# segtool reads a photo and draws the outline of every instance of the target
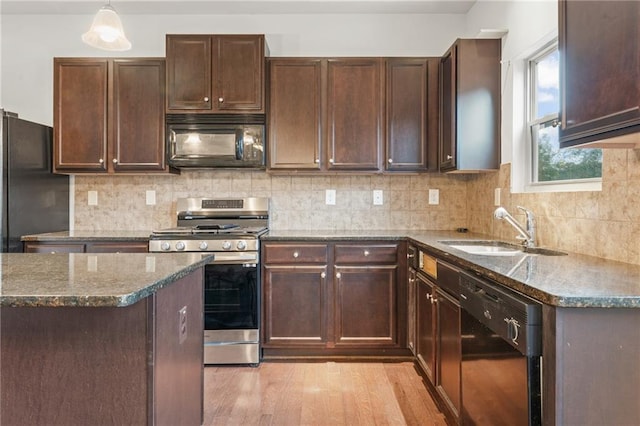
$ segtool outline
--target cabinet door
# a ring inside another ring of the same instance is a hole
[[[416,284],[416,272],[414,268],[409,268],[408,273],[407,303],[407,345],[414,355],[416,355]]]
[[[183,112],[187,110],[193,112],[212,112],[213,108],[212,95],[212,46],[211,35],[166,35],[166,53],[167,75],[166,83],[167,97],[167,112]]]
[[[113,104],[112,111],[113,129],[110,146],[110,158],[114,171],[149,171],[165,169],[164,111],[165,105],[164,91],[165,75],[164,59],[118,59],[113,61]]]
[[[428,160],[438,163],[435,157],[429,158],[429,154],[437,153],[438,137],[437,125],[438,91],[437,87],[438,59],[418,58],[395,58],[386,60],[386,146],[385,169],[391,171],[422,171],[428,169]]]
[[[456,67],[455,54],[456,56],[456,46],[454,45],[445,55],[441,60],[440,77],[441,81],[440,86],[441,93],[440,97],[441,103],[440,107],[441,121],[440,150],[439,166],[441,170],[446,170],[455,169],[456,165],[456,119],[455,115],[456,107],[455,83]]]
[[[107,119],[108,85],[108,59],[54,58],[54,172],[106,172],[108,129]]]
[[[321,81],[322,61],[318,59],[270,59],[269,63],[269,139],[269,168],[274,169],[320,169],[322,162],[321,156],[322,118],[322,103],[321,99],[322,87]]]
[[[561,90],[560,103],[561,117],[560,140],[561,147],[567,147],[633,133],[628,140],[618,138],[608,143],[625,142],[640,143],[640,91],[640,1],[573,1],[560,0],[559,5],[559,44],[561,71]]]
[[[270,348],[300,346],[317,346],[324,347],[327,342],[327,312],[328,308],[327,293],[326,265],[320,266],[275,266],[265,265],[263,280],[263,347]]]
[[[436,372],[435,364],[436,348],[436,314],[433,284],[423,277],[417,274],[416,280],[416,354],[418,362],[426,376],[435,384]]]
[[[214,110],[228,112],[264,112],[264,105],[263,101],[264,93],[264,35],[222,35],[213,37],[214,48],[213,67],[214,103]]]
[[[437,353],[438,367],[436,383],[436,389],[450,410],[453,416],[458,419],[460,414],[461,400],[461,389],[460,385],[461,377],[461,344],[460,321],[460,307],[458,302],[450,296],[437,288],[436,292],[438,324],[437,335]]]
[[[383,102],[383,85],[381,79],[381,59],[332,59],[328,61],[327,88],[328,128],[328,170],[362,170],[377,171],[380,167],[380,151],[382,132]]]
[[[378,266],[335,266],[335,336],[336,346],[365,346],[370,347],[381,346],[396,347],[398,343],[397,334],[397,307],[396,265],[382,265]]]

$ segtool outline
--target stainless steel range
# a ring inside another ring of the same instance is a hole
[[[258,364],[260,359],[259,342],[260,294],[259,237],[267,232],[269,198],[220,199],[198,198],[182,198],[177,200],[177,227],[153,231],[149,243],[149,252],[205,252],[214,254],[214,260],[205,266],[204,289],[204,364]]]

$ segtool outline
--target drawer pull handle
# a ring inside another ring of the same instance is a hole
[[[366,256],[364,257],[369,256],[370,252],[368,250],[364,250],[364,256]]]
[[[299,256],[299,254],[296,250],[293,254],[294,259],[295,258],[298,258]]]

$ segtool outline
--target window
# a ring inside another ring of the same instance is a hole
[[[602,153],[600,149],[587,149],[583,148],[559,149],[558,121],[559,113],[559,53],[555,42],[538,52],[528,60],[528,81],[529,85],[528,122],[530,151],[529,172],[529,186],[587,182],[601,179],[602,173]]]

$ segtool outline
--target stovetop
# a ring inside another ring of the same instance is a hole
[[[238,237],[247,236],[255,238],[263,234],[267,231],[267,227],[246,227],[235,224],[213,224],[211,225],[198,225],[191,227],[178,227],[154,230],[151,236],[152,239],[181,237],[184,238],[198,238],[209,237],[213,239],[224,237]]]

